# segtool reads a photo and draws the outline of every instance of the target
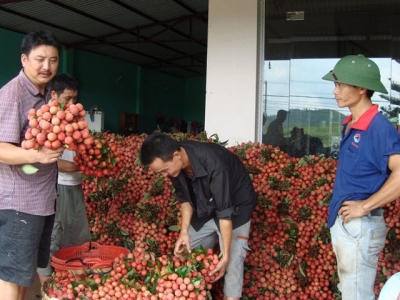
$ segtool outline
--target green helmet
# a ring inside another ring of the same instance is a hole
[[[386,89],[380,80],[380,71],[376,63],[360,54],[358,55],[352,55],[346,56],[339,60],[335,66],[333,70],[326,74],[322,79],[332,81],[343,83],[360,87],[365,88],[369,90],[376,91],[387,94],[388,93]]]

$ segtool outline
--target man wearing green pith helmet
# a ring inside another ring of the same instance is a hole
[[[339,282],[338,287],[342,294],[342,300],[375,300],[374,285],[379,254],[384,247],[386,236],[386,225],[384,220],[382,206],[400,197],[400,190],[398,186],[400,179],[400,139],[396,129],[378,110],[378,106],[372,103],[371,98],[375,91],[387,94],[387,91],[381,81],[380,71],[376,63],[362,55],[351,55],[342,58],[322,79],[334,82],[334,93],[337,105],[342,108],[347,106],[352,114],[344,120],[343,124],[339,153],[339,160],[333,193],[329,208],[328,226],[331,232],[333,248],[337,259]]]

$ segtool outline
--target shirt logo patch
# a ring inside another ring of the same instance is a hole
[[[361,135],[358,133],[354,135],[353,139],[355,143],[359,143],[360,139],[361,139]]]

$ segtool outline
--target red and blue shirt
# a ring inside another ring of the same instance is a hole
[[[400,136],[397,131],[387,118],[378,112],[378,105],[374,105],[368,109],[350,129],[345,133],[346,128],[353,116],[350,116],[344,120],[342,131],[342,139],[340,143],[338,167],[333,191],[333,195],[329,206],[328,227],[333,226],[339,210],[342,203],[347,200],[364,200],[368,198],[379,190],[390,175],[391,171],[388,167],[388,160],[390,155],[396,154],[400,154]]]

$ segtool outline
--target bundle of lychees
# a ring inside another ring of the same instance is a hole
[[[85,143],[85,139],[89,139],[86,143],[91,140],[88,124],[84,118],[86,114],[82,104],[64,104],[54,100],[46,104],[42,105],[40,109],[31,108],[28,114],[29,127],[25,134],[25,140],[21,143],[22,148],[29,149],[38,149],[43,146],[49,149],[57,149],[63,146],[70,150],[76,150],[78,145],[81,143]]]

